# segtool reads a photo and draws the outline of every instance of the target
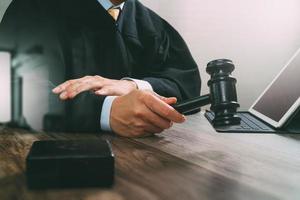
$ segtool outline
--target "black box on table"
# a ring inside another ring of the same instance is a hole
[[[114,181],[114,155],[112,151],[110,143],[106,140],[94,139],[96,140],[62,140],[36,141],[32,146],[26,160],[26,172],[28,187],[32,189],[63,188],[94,187],[111,187]]]

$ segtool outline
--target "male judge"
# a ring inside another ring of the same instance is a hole
[[[120,135],[130,137],[141,136],[158,133],[172,126],[173,122],[180,123],[184,122],[185,117],[173,109],[170,105],[182,100],[198,96],[200,91],[200,78],[198,69],[184,41],[174,28],[152,11],[136,0],[14,0],[10,6],[3,20],[3,26],[0,30],[0,38],[2,33],[16,35],[12,40],[16,40],[20,44],[27,39],[35,40],[33,36],[28,34],[28,31],[40,33],[39,42],[49,47],[52,53],[48,60],[52,60],[64,70],[66,81],[54,89],[54,93],[59,94],[60,99],[66,101],[65,115],[66,123],[65,131],[97,131],[101,129],[105,131],[112,131]],[[93,94],[82,93],[91,90]],[[19,30],[14,33],[6,30]]]

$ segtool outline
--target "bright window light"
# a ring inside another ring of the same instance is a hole
[[[11,120],[11,87],[10,83],[11,79],[10,71],[11,63],[11,56],[9,52],[6,52],[0,51],[0,122],[7,122]]]

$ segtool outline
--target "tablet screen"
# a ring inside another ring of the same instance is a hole
[[[275,121],[275,122],[279,122],[284,116],[287,113],[300,97],[300,56],[299,51],[296,55],[281,72],[264,93],[254,105],[252,109]]]

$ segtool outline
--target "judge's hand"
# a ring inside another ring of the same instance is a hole
[[[118,97],[113,101],[110,117],[110,125],[113,131],[117,134],[121,136],[128,137],[139,137],[151,135],[156,133],[160,133],[164,130],[170,128],[173,124],[173,122],[178,123],[182,123],[185,121],[185,117],[179,113],[172,107],[169,105],[177,102],[176,98],[165,98],[158,95],[150,91],[146,91],[134,90],[134,91],[126,95]]]
[[[127,94],[136,89],[137,89],[137,85],[133,81],[127,80],[117,80],[109,79],[99,76],[95,75],[97,76],[86,76],[82,78],[77,79],[69,80],[65,82],[53,89],[54,94],[59,94],[60,99],[64,100],[71,99],[75,97],[79,94],[86,91],[93,91],[96,95],[111,96],[119,96]]]

